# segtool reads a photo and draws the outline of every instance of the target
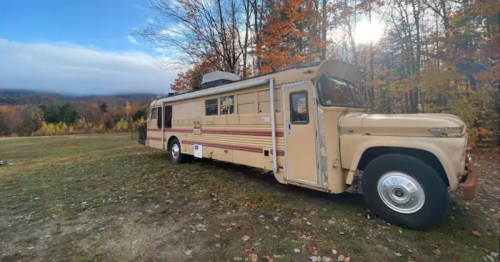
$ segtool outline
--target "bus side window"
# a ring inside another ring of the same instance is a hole
[[[157,128],[162,128],[161,123],[162,125],[162,109],[163,108],[159,107],[157,109]]]
[[[307,91],[297,91],[299,92],[294,92],[290,93],[290,120],[291,124],[309,124],[308,103]]]
[[[156,120],[157,118],[157,109],[155,108],[151,108],[150,111],[150,115],[149,119],[152,120]]]
[[[165,106],[165,128],[172,128],[172,106]]]
[[[225,96],[220,98],[221,104],[221,109],[220,107],[221,115],[233,114],[234,110],[234,95],[229,95],[231,96]]]
[[[211,99],[205,100],[206,116],[214,115],[218,115],[218,100],[216,97],[215,99]]]

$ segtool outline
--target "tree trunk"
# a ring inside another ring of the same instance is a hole
[[[370,59],[369,63],[370,69],[370,79],[372,82],[373,83],[374,79],[374,59],[373,46],[373,42],[370,38],[369,51],[369,55]],[[374,89],[373,84],[370,87],[369,92],[369,102],[371,107],[373,107],[375,104],[375,100]],[[369,11],[368,9],[369,15],[369,22],[371,25],[372,21],[372,18],[371,1],[369,4]]]
[[[245,0],[244,4],[246,17],[245,30],[245,35],[243,48],[242,53],[243,51],[243,78],[244,80],[247,76],[247,63],[248,43],[248,38],[250,23],[250,0]]]
[[[259,30],[258,17],[259,19],[258,12],[259,14],[258,7],[258,0],[254,0],[254,24],[255,38],[256,54],[256,58],[257,74],[260,72],[261,64],[260,60],[261,58],[260,37]]]
[[[327,24],[327,13],[326,9],[327,5],[327,0],[322,0],[322,24],[321,22],[322,28],[322,39],[324,42],[324,44],[322,48],[322,53],[321,58],[322,60],[326,60],[326,44]]]

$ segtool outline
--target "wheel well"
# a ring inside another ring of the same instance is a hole
[[[440,176],[443,180],[447,186],[449,186],[449,182],[444,168],[438,158],[433,154],[427,151],[423,150],[410,148],[388,147],[374,147],[366,150],[363,154],[358,164],[357,170],[363,170],[367,166],[369,162],[378,157],[387,154],[399,154],[411,156],[417,158],[421,160],[434,169]]]
[[[172,136],[168,139],[167,146],[167,151],[170,151],[170,145],[172,140],[177,139],[178,141],[177,137],[173,136]]]

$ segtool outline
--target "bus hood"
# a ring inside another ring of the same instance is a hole
[[[362,132],[363,135],[406,136],[457,137],[465,135],[466,125],[459,117],[449,114],[376,114],[350,113],[343,116],[339,122],[341,133],[345,134],[354,133],[358,134]]]

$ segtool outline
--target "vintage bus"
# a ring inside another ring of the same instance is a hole
[[[386,221],[414,229],[425,229],[438,223],[445,215],[449,201],[448,190],[457,190],[461,182],[465,199],[474,199],[477,177],[468,152],[466,126],[457,116],[445,114],[368,114],[358,84],[361,76],[352,66],[341,61],[327,60],[243,80],[229,79],[215,79],[220,85],[212,84],[200,90],[162,98],[151,103],[147,123],[140,132],[140,143],[169,152],[171,161],[179,164],[188,157],[208,158],[270,170],[278,182],[331,193],[343,193],[353,182],[355,172],[362,171],[362,192],[370,208]]]

